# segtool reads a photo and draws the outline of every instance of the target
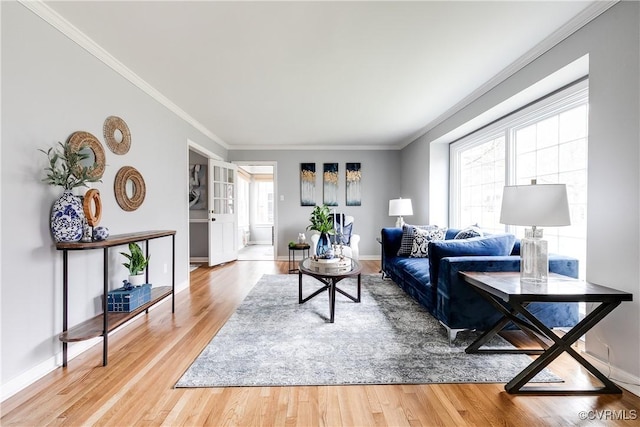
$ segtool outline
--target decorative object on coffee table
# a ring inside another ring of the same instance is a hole
[[[329,234],[334,234],[334,227],[330,210],[325,204],[321,206],[316,206],[313,210],[309,219],[311,223],[307,228],[307,230],[319,231],[320,235],[316,249],[316,255],[321,258],[327,256],[327,254],[331,248],[331,242],[329,238]]]
[[[571,224],[566,188],[565,184],[536,184],[535,178],[530,185],[505,186],[503,194],[500,223],[512,225],[531,226],[525,230],[525,236],[521,241],[521,281],[541,284],[546,282],[549,272],[547,241],[543,239],[543,230],[537,226],[566,226]]]

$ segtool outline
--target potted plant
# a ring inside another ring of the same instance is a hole
[[[72,193],[72,188],[87,186],[87,182],[97,182],[101,180],[91,176],[92,167],[85,166],[81,163],[90,157],[87,150],[74,150],[69,142],[65,143],[59,142],[59,147],[52,147],[45,151],[40,149],[47,157],[49,162],[48,166],[44,168],[46,175],[42,181],[48,184],[63,187],[63,194],[53,203],[50,219],[50,229],[56,242],[72,242],[79,241],[83,235],[85,218],[81,199]]]
[[[310,220],[311,224],[307,226],[307,230],[318,231],[320,235],[316,249],[316,255],[323,258],[331,249],[331,244],[329,236],[334,233],[333,223],[331,213],[328,206],[323,205],[321,206],[316,206],[311,213]]]
[[[150,256],[145,257],[143,251],[137,243],[133,242],[128,243],[129,253],[124,252],[120,252],[120,254],[126,257],[129,261],[122,264],[129,270],[129,283],[134,286],[138,286],[144,284],[145,280],[144,271],[148,265]]]

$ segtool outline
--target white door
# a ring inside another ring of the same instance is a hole
[[[237,165],[209,159],[209,212],[208,216],[209,230],[209,267],[231,261],[236,260],[238,255],[237,234],[238,217],[236,204],[237,190]]]

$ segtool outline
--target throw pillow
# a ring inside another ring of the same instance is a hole
[[[416,229],[422,229],[424,230],[435,229],[439,228],[435,225],[414,225],[404,224],[403,229],[400,248],[397,253],[397,256],[410,256],[413,248],[413,243]]]
[[[429,242],[437,240],[443,240],[446,233],[446,228],[442,229],[438,227],[426,229],[417,228],[415,231],[413,243],[410,257],[415,258],[424,258],[429,256],[428,248]]]
[[[483,237],[484,234],[480,228],[476,226],[470,226],[460,231],[455,235],[454,239],[466,239],[476,237]]]

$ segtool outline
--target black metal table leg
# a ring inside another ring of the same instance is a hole
[[[594,310],[562,337],[558,336],[525,308],[517,305],[515,307],[519,312],[540,329],[555,343],[509,382],[505,386],[506,391],[513,394],[573,394],[617,394],[622,393],[620,388],[575,351],[571,346],[576,341],[620,304],[620,300],[615,302],[604,302]],[[564,390],[560,388],[523,387],[538,373],[564,352],[569,354],[599,380],[603,383],[603,387],[581,390]]]

